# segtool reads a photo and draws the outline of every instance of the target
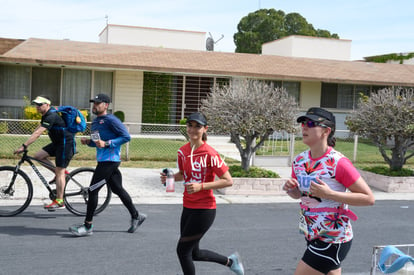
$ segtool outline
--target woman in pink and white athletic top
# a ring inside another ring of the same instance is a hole
[[[341,274],[341,263],[345,258],[351,246],[353,235],[351,220],[356,220],[357,216],[349,209],[348,205],[360,206],[373,205],[375,200],[370,188],[349,159],[334,149],[335,143],[334,133],[336,125],[334,115],[325,109],[313,107],[309,109],[304,116],[300,116],[297,120],[302,126],[303,142],[310,148],[294,158],[292,165],[292,177],[285,184],[283,188],[290,197],[301,200],[300,204],[301,210],[299,230],[305,237],[307,244],[307,248],[295,271],[295,275],[330,274]]]

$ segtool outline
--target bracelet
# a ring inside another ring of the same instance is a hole
[[[27,149],[27,146],[23,143],[22,145],[24,149]]]
[[[296,187],[286,190],[287,195],[288,194],[293,192],[298,189],[297,185]]]

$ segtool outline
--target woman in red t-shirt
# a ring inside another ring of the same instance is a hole
[[[195,267],[193,261],[204,261],[215,262],[227,266],[236,274],[244,274],[244,269],[239,256],[237,252],[227,257],[211,251],[198,248],[201,239],[211,226],[214,221],[216,213],[216,202],[212,190],[227,187],[232,185],[233,181],[227,166],[216,151],[212,147],[206,143],[207,121],[204,115],[200,113],[192,113],[187,120],[187,132],[190,142],[181,147],[178,151],[178,165],[179,171],[174,176],[175,181],[184,181],[185,187],[183,199],[183,208],[180,225],[180,238],[177,245],[177,253],[184,275],[190,275],[195,274]],[[161,177],[161,182],[165,183],[166,179],[166,175],[162,172]]]

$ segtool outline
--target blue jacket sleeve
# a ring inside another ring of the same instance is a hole
[[[110,145],[111,149],[113,147],[121,146],[121,145],[130,141],[131,137],[127,129],[121,121],[115,117],[113,120],[113,123],[111,124],[113,132],[116,133],[116,138],[110,140]]]

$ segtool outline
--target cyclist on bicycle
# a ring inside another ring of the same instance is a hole
[[[47,130],[51,143],[45,146],[34,155],[35,158],[54,166],[48,157],[55,157],[56,168],[45,167],[55,173],[56,191],[56,199],[49,204],[45,205],[45,209],[52,211],[65,208],[63,197],[65,185],[65,177],[66,169],[75,152],[74,151],[74,134],[66,130],[64,121],[59,114],[52,109],[51,104],[51,100],[46,96],[39,96],[31,102],[36,106],[37,111],[42,115],[40,124],[34,131],[27,141],[22,144],[22,146],[15,150],[15,154],[21,153],[26,148],[37,140],[43,132]]]

